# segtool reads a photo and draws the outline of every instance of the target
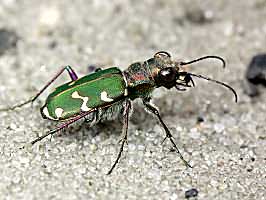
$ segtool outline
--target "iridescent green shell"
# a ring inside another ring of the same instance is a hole
[[[42,116],[53,120],[63,120],[71,118],[81,113],[82,112],[89,111],[94,108],[104,107],[120,100],[124,98],[127,94],[127,85],[125,81],[124,77],[120,69],[115,67],[96,72],[83,77],[75,81],[69,82],[58,87],[48,97],[45,104],[41,109]]]

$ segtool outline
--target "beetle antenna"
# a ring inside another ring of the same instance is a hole
[[[231,90],[233,93],[235,97],[235,102],[239,101],[238,100],[238,97],[236,91],[230,86],[222,82],[212,79],[211,78],[196,74],[188,73],[189,75],[203,79],[214,82],[218,84],[222,85],[227,88]]]
[[[223,68],[225,68],[226,64],[225,60],[222,58],[218,56],[203,56],[205,57],[201,57],[197,59],[187,62],[180,62],[181,67],[182,65],[186,65],[197,62],[203,60],[207,59],[212,58],[220,60],[223,64]]]

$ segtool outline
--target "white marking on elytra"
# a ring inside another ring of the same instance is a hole
[[[48,108],[46,107],[43,108],[43,113],[45,116],[49,118],[50,116],[49,115]]]
[[[54,118],[50,116],[49,112],[47,107],[44,107],[43,110],[42,110],[44,115],[49,119],[51,119],[56,120]]]
[[[101,97],[100,97],[102,101],[108,102],[112,102],[114,100],[111,98],[107,97],[107,93],[108,92],[105,91],[101,92]]]
[[[128,94],[128,89],[126,88],[124,92],[124,96],[127,96]]]
[[[59,107],[60,108],[56,108],[55,111],[55,115],[58,117],[56,118],[60,118],[62,115],[64,111],[63,109]]]
[[[83,101],[81,108],[82,111],[88,111],[92,109],[88,107],[87,108],[87,103],[89,98],[88,97],[84,97],[80,96],[78,92],[76,91],[72,93],[72,98],[82,99]]]

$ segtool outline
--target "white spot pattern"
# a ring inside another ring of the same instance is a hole
[[[111,102],[114,100],[111,98],[107,97],[107,93],[108,92],[105,91],[101,92],[101,100],[107,102]]]
[[[45,116],[49,118],[50,116],[49,115],[48,108],[46,107],[43,108],[43,113]]]
[[[42,111],[45,116],[49,119],[55,120],[57,120],[52,117],[50,115],[47,107],[44,107]]]
[[[72,93],[72,98],[80,99],[84,100],[83,101],[81,108],[82,111],[88,111],[92,109],[88,107],[87,108],[87,103],[89,98],[88,97],[84,97],[80,96],[78,92],[76,91]]]
[[[60,118],[62,115],[64,111],[63,109],[59,107],[60,108],[56,108],[55,111],[55,115],[58,117],[56,118]]]
[[[128,94],[128,89],[125,89],[124,94],[124,96],[127,96]]]

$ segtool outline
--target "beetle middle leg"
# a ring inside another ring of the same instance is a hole
[[[32,103],[49,87],[65,70],[67,71],[72,81],[74,81],[78,79],[78,77],[75,72],[71,67],[72,66],[65,66],[58,72],[57,73],[41,90],[35,95],[26,101],[23,102],[10,107],[0,109],[0,113],[1,111],[5,111],[14,110],[16,108],[21,107],[27,104]]]
[[[129,115],[131,107],[131,103],[128,99],[128,101],[126,101],[123,115],[123,125],[122,136],[120,142],[121,140],[121,146],[119,152],[117,156],[117,158],[111,168],[108,172],[107,175],[111,174],[117,163],[118,163],[123,151],[124,145],[126,143],[127,143],[128,124],[129,119]]]
[[[146,98],[148,99],[143,99],[143,103],[144,105],[148,110],[149,111],[155,115],[156,115],[164,130],[165,130],[166,136],[164,140],[167,138],[170,140],[174,148],[178,154],[180,158],[184,163],[186,166],[192,168],[192,166],[186,161],[181,153],[178,148],[173,139],[173,137],[170,131],[166,125],[163,121],[161,117],[157,108],[150,103],[150,98]]]

